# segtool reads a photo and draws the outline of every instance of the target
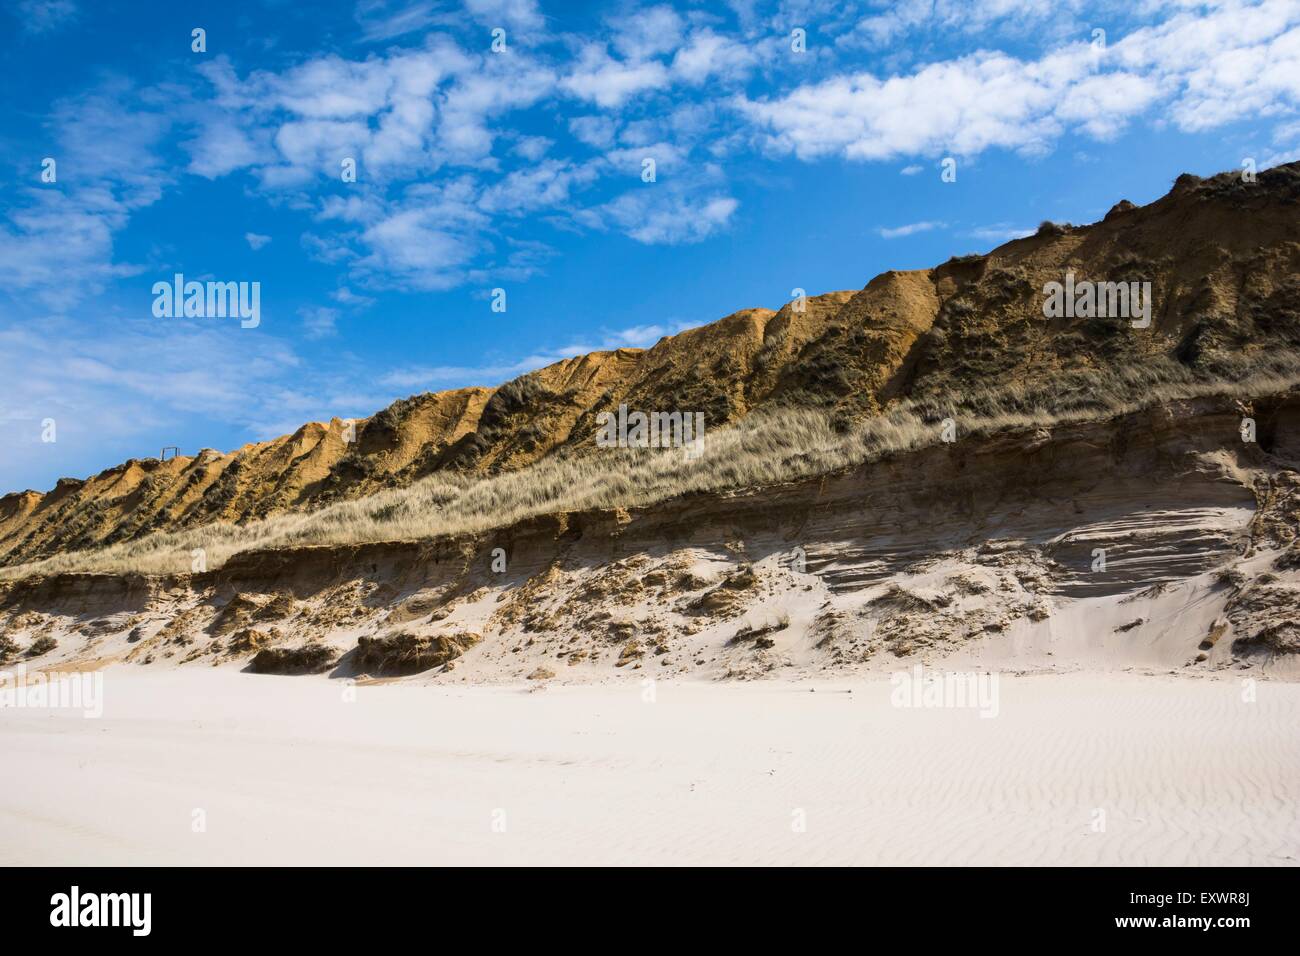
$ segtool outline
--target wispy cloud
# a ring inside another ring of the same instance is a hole
[[[220,419],[251,429],[258,420],[280,414],[281,383],[301,369],[301,359],[289,345],[260,331],[246,331],[201,321],[132,319],[117,315],[98,319],[92,336],[77,320],[60,317],[37,319],[0,329],[0,377],[6,384],[0,405],[6,451],[0,472],[0,486],[6,490],[26,484],[25,476],[34,473],[78,474],[123,458],[157,454],[156,437],[174,434],[192,417]],[[312,396],[312,415],[330,406],[328,392],[323,389]],[[41,442],[42,422],[54,422],[56,442]]]
[[[931,221],[922,221],[892,228],[882,227],[877,230],[881,237],[888,239],[904,237],[946,227],[946,223]]]
[[[354,15],[361,30],[361,38],[365,43],[391,40],[432,26],[436,20],[437,4],[428,1],[412,3],[394,2],[390,0],[360,0],[355,7]]]
[[[605,351],[623,348],[648,348],[665,336],[672,335],[690,327],[690,323],[638,325],[616,330],[607,330],[596,338],[572,341],[566,345],[534,352],[520,358],[471,366],[414,366],[395,370],[382,377],[381,384],[398,389],[440,389],[470,386],[495,386],[526,373],[571,358],[597,351]]]
[[[977,227],[965,233],[966,236],[988,243],[998,244],[1033,235],[1036,229],[1021,227],[1008,223],[995,223],[988,225]]]
[[[645,244],[679,245],[701,242],[728,227],[739,205],[739,201],[715,187],[711,189],[703,184],[675,186],[656,183],[629,190],[602,206],[580,212],[577,217],[579,221],[594,228],[617,228],[636,241]]]
[[[113,76],[88,93],[56,102],[52,113],[58,144],[53,182],[15,191],[5,222],[0,222],[0,289],[13,298],[28,297],[44,309],[67,309],[104,289],[111,280],[139,273],[141,266],[115,261],[114,238],[129,223],[132,213],[155,203],[174,176],[165,169],[159,146],[170,124],[158,110],[131,108],[137,90],[128,82]]]
[[[40,34],[50,32],[59,28],[75,19],[78,13],[77,4],[71,0],[18,0],[14,11],[20,20],[25,31],[31,34]]]
[[[338,334],[337,329],[337,323],[339,316],[339,311],[335,308],[323,306],[314,306],[301,308],[298,313],[302,321],[306,336],[310,339],[318,339],[332,337]]]

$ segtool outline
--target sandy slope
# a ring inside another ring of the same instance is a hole
[[[592,686],[529,688],[367,685],[345,703],[342,681],[252,676],[229,670],[117,668],[105,672],[106,712],[97,722],[66,711],[0,710],[5,783],[0,788],[0,862],[7,864],[462,863],[1295,864],[1300,858],[1300,684],[1259,681],[1257,702],[1245,704],[1238,679],[1076,673],[1001,678],[998,717],[984,720],[974,710],[894,708],[887,678],[829,683],[657,684],[653,703],[637,679]],[[194,809],[206,811],[206,833],[191,829]],[[1092,829],[1098,808],[1106,811],[1105,833]]]

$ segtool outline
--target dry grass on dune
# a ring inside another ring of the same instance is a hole
[[[236,552],[303,545],[340,545],[481,532],[542,514],[612,507],[644,507],[679,495],[761,487],[829,472],[939,442],[944,418],[954,418],[961,438],[1021,427],[1043,427],[1105,418],[1159,402],[1207,396],[1255,396],[1276,393],[1300,383],[1300,360],[1287,353],[1246,374],[1211,380],[1199,378],[1172,361],[1122,369],[1059,377],[1048,383],[983,390],[957,399],[939,396],[900,402],[884,414],[841,429],[825,413],[805,408],[759,413],[733,426],[707,433],[705,453],[691,461],[678,450],[618,449],[546,459],[516,472],[486,477],[435,474],[412,485],[303,514],[285,515],[240,525],[216,524],[186,531],[162,533],[92,551],[70,553],[0,571],[0,580],[67,571],[162,573],[189,571],[193,549],[204,548],[208,568],[216,568]]]

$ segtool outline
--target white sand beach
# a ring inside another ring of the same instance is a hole
[[[104,717],[90,720],[73,710],[0,709],[0,746],[5,768],[0,794],[0,861],[7,865],[54,864],[1192,864],[1296,865],[1300,856],[1300,684],[1261,680],[1250,703],[1239,678],[1087,673],[1000,676],[995,718],[969,708],[893,707],[889,678],[804,682],[642,684],[636,680],[585,686],[443,687],[414,683],[357,686],[351,702],[339,680],[253,676],[228,669],[146,669],[117,665],[104,670]]]

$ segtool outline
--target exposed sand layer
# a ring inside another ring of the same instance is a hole
[[[1253,669],[1275,677],[1300,673],[1300,398],[1299,392],[1253,410],[1272,427],[1270,448],[1239,440],[1240,409],[1224,398],[1172,404],[1113,419],[936,446],[818,478],[726,495],[695,495],[641,508],[548,515],[480,535],[343,547],[305,547],[245,553],[206,573],[156,576],[69,573],[0,583],[0,655],[36,667],[74,668],[121,662],[159,667],[250,666],[261,672],[327,670],[335,677],[425,673],[443,683],[518,683],[541,668],[567,684],[638,672],[661,678],[841,677],[960,656],[965,666],[1092,671],[1133,667],[1213,672]]]
[[[254,676],[224,669],[113,667],[104,672],[105,716],[97,721],[69,711],[0,710],[5,783],[0,788],[0,864],[949,864],[1296,865],[1300,853],[1300,684],[1261,680],[1247,703],[1241,678],[1083,673],[1000,677],[996,717],[983,719],[975,709],[895,708],[888,679],[807,683],[659,683],[653,687],[633,678],[595,686],[469,688],[403,684],[357,686],[351,703],[340,680]],[[195,810],[205,813],[206,831],[194,832]]]

